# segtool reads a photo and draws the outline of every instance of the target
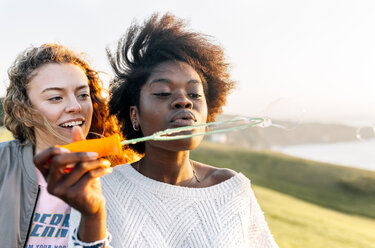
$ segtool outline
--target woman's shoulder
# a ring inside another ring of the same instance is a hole
[[[125,163],[127,164],[120,164],[113,167],[112,166],[113,170],[112,173],[106,175],[101,177],[101,181],[102,180],[104,184],[113,186],[115,185],[124,183],[126,181],[137,181],[134,179],[135,173],[136,175],[134,168],[133,170],[131,164]]]
[[[21,145],[20,144],[18,140],[14,139],[15,140],[11,140],[0,142],[0,149],[4,149],[14,147]]]
[[[0,156],[2,160],[0,168],[1,176],[6,177],[5,173],[15,173],[15,171],[24,171],[28,177],[24,177],[31,179],[31,183],[37,183],[37,176],[35,171],[35,167],[33,163],[33,148],[30,143],[22,144],[19,140],[15,139],[16,140],[12,140],[0,143]]]
[[[1,142],[0,143],[0,151],[1,157],[5,156],[8,154],[10,156],[14,156],[19,152],[22,147],[21,142],[20,144],[19,140],[15,139],[16,140],[12,140]]]
[[[230,169],[226,168],[217,168],[213,167],[212,171],[210,172],[208,176],[209,178],[217,183],[220,183],[225,181],[237,175],[238,173]]]
[[[212,177],[216,178],[216,179],[224,181],[238,174],[237,172],[231,169],[225,168],[215,168],[215,169],[212,174]]]
[[[219,184],[230,179],[235,176],[239,176],[237,175],[240,174],[233,170],[226,168],[218,168],[213,166],[198,162],[194,161],[192,161],[197,174],[198,178],[201,178],[201,182],[208,186]]]
[[[19,139],[13,139],[15,140],[3,141],[5,142],[0,142],[0,157],[7,156],[13,156],[17,157],[19,160],[23,155],[21,154],[26,153],[31,153],[31,159],[32,157],[32,153],[33,147],[32,149],[32,144],[28,142],[23,143],[18,140]]]

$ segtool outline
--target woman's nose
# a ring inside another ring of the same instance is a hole
[[[80,112],[82,108],[81,104],[80,104],[76,98],[69,100],[67,107],[66,105],[66,112]]]
[[[181,108],[186,109],[191,109],[193,106],[193,104],[191,100],[185,95],[179,95],[172,103],[172,108],[176,108],[177,109]]]

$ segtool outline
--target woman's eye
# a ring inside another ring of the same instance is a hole
[[[55,103],[53,102],[58,102],[62,100],[62,97],[58,96],[49,98],[48,97],[48,101],[52,102]]]
[[[197,93],[191,93],[187,94],[190,95],[188,96],[194,99],[198,99],[202,97],[202,95]]]
[[[161,92],[159,93],[154,93],[155,96],[164,97],[171,95],[171,93],[165,92]]]
[[[81,94],[77,97],[82,100],[85,100],[91,97],[90,96],[88,93],[83,93],[85,94]]]

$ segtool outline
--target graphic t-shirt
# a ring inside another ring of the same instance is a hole
[[[48,193],[47,188],[47,184],[41,172],[37,168],[38,182],[40,186],[40,191],[38,200],[33,219],[33,221],[26,248],[67,248],[69,239],[69,220],[71,208],[70,206],[60,199]]]

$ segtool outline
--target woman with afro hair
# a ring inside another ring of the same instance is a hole
[[[277,247],[265,221],[263,214],[251,189],[250,182],[243,174],[190,160],[190,151],[196,148],[202,141],[202,136],[172,141],[150,141],[130,145],[131,149],[144,156],[137,162],[116,167],[112,173],[103,177],[103,190],[106,201],[108,229],[113,235],[112,245],[116,247]],[[133,24],[119,42],[116,52],[107,51],[115,76],[111,83],[109,108],[111,113],[117,117],[124,137],[131,139],[150,135],[158,131],[183,126],[204,124],[215,120],[215,116],[220,113],[228,94],[235,87],[229,73],[229,65],[226,61],[221,47],[215,44],[205,35],[187,30],[185,22],[169,14],[161,16],[155,14],[141,25]],[[203,132],[205,128],[191,132]]]

